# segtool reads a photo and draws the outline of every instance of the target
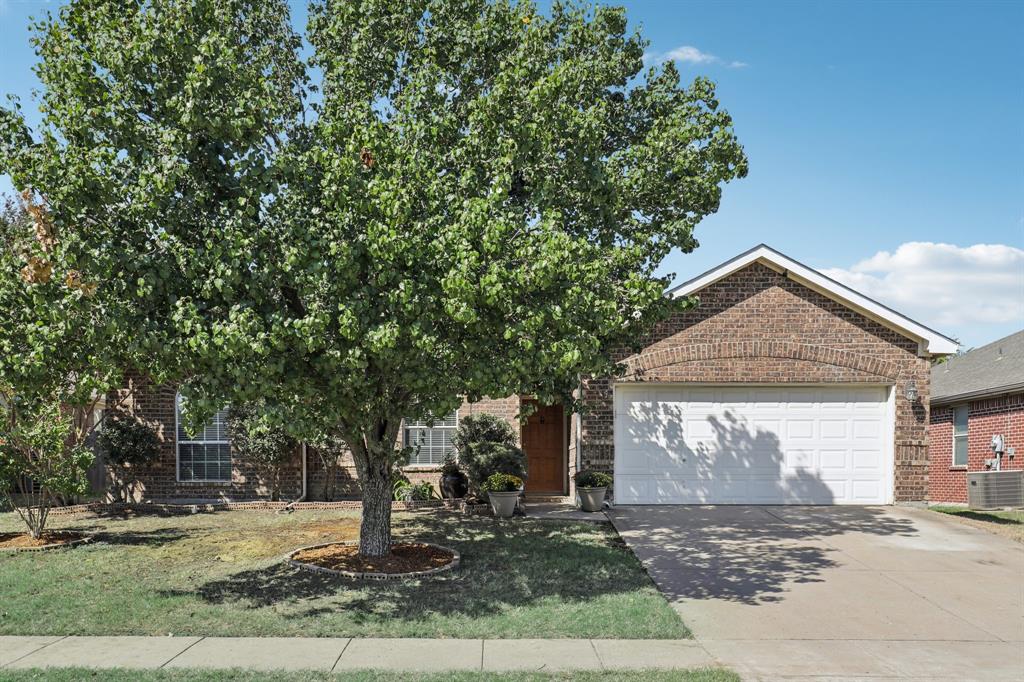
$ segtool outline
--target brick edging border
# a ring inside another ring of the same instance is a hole
[[[224,510],[228,511],[245,510],[278,511],[288,508],[299,511],[313,510],[350,509],[362,509],[361,500],[311,501],[294,503],[263,501],[250,501],[197,503],[124,503],[120,502],[114,503],[101,502],[50,508],[50,516],[61,516],[92,512],[107,512],[131,510],[146,511],[156,510],[179,511],[190,510],[194,513]],[[476,505],[467,504],[464,498],[407,502],[403,501],[393,501],[391,505],[393,511],[402,511],[422,509],[446,509],[471,512]]]
[[[450,552],[453,556],[452,560],[444,566],[426,570],[392,574],[375,572],[359,572],[325,568],[293,559],[297,553],[307,550],[337,545],[346,546],[353,546],[358,545],[357,541],[338,541],[318,544],[299,548],[286,555],[286,561],[291,566],[310,571],[332,575],[359,579],[374,580],[398,580],[429,576],[453,570],[461,564],[461,554],[454,549],[444,546],[426,542],[419,542],[415,543]]]

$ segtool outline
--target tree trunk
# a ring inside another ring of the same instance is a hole
[[[382,418],[360,438],[354,438],[349,441],[360,482],[362,494],[362,513],[359,550],[361,555],[380,558],[389,554],[391,546],[391,461],[393,457],[399,421],[392,423]]]
[[[359,550],[361,555],[376,557],[386,556],[390,553],[391,537],[391,511],[390,476],[386,470],[382,475],[375,466],[370,468],[375,472],[367,477],[362,477],[362,513]]]

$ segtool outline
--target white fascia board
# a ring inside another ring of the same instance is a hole
[[[869,298],[765,245],[761,244],[710,270],[666,292],[666,294],[675,298],[689,296],[755,262],[760,262],[784,274],[791,279],[849,307],[882,324],[919,342],[922,355],[942,355],[956,353],[957,342]]]

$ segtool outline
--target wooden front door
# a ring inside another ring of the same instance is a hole
[[[539,406],[522,427],[522,448],[527,455],[528,465],[528,476],[525,487],[526,491],[534,493],[565,494],[566,457],[564,437],[565,421],[563,406],[559,405]]]

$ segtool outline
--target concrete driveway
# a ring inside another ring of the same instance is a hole
[[[901,507],[639,506],[617,508],[608,513],[616,528],[710,655],[749,679],[824,678],[1024,680],[1024,546],[926,510]]]

